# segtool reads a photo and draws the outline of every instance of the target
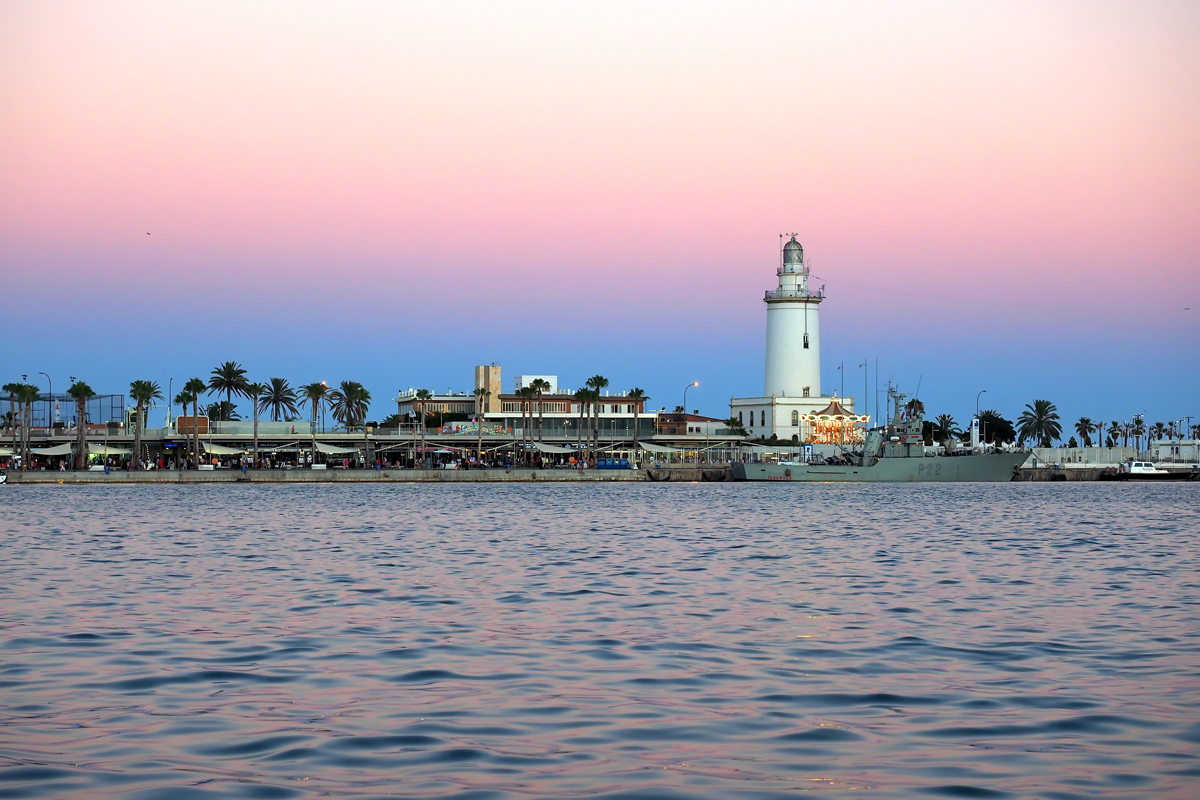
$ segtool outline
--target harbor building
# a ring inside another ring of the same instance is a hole
[[[820,331],[820,306],[825,298],[824,286],[817,288],[810,287],[811,273],[801,244],[792,233],[789,240],[781,246],[776,288],[765,292],[764,301],[767,307],[766,346],[763,395],[759,397],[730,398],[730,417],[738,420],[751,437],[777,438],[784,441],[809,442],[817,433],[817,421],[831,408],[845,415],[854,414],[853,397],[824,396],[821,390]]]

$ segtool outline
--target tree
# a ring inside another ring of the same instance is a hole
[[[220,365],[212,371],[208,386],[210,393],[226,392],[226,400],[232,405],[232,395],[244,395],[245,389],[249,382],[246,376],[246,370],[237,363],[229,360]]]
[[[1124,430],[1123,426],[1121,422],[1114,420],[1109,422],[1110,435],[1113,439],[1115,443]]]
[[[1166,438],[1167,426],[1161,422],[1155,422],[1150,428],[1151,433],[1153,433],[1155,439],[1160,441]],[[1149,439],[1148,441],[1148,449],[1149,447]]]
[[[905,403],[905,409],[910,419],[921,417],[924,415],[925,408],[923,402],[918,399],[914,398]]]
[[[75,463],[75,468],[80,471],[86,467],[87,452],[86,433],[86,402],[96,395],[93,389],[86,383],[82,381],[76,381],[68,390],[68,394],[76,401],[77,423],[77,437]]]
[[[322,403],[326,401],[329,389],[324,382],[314,382],[301,387],[301,394],[303,401],[311,404],[312,414],[312,450],[311,454],[312,462],[316,464],[316,435],[318,411]]]
[[[528,464],[531,457],[532,429],[532,406],[531,402],[534,392],[530,386],[520,388],[515,391],[518,401],[521,418],[521,433],[522,461]]]
[[[134,471],[140,469],[142,465],[141,437],[145,422],[144,414],[147,404],[156,399],[163,399],[160,384],[147,380],[135,380],[130,383],[130,396],[136,403],[134,450],[131,467]]]
[[[1032,441],[1043,447],[1051,447],[1052,441],[1060,439],[1062,430],[1056,407],[1051,401],[1036,398],[1032,404],[1027,404],[1026,409],[1018,419],[1018,438],[1023,443],[1028,440]]]
[[[477,447],[477,457],[481,465],[483,461],[482,454],[482,435],[487,399],[491,394],[490,390],[482,387],[477,387],[474,391],[476,402]]]
[[[247,384],[244,390],[246,397],[251,400],[253,421],[253,430],[252,463],[256,468],[258,464],[258,445],[259,423],[259,399],[267,390],[267,386],[259,382],[253,382]]]
[[[1146,429],[1144,421],[1141,417],[1137,417],[1133,422],[1130,433],[1135,438],[1135,447],[1140,453],[1141,449],[1141,437],[1146,434]]]
[[[1079,418],[1074,427],[1075,432],[1083,443],[1083,447],[1091,447],[1091,433],[1096,432],[1096,426],[1088,417],[1084,416]]]
[[[236,410],[236,406],[225,400],[221,400],[205,405],[205,414],[210,421],[221,422],[234,422],[241,421],[240,415]]]
[[[729,419],[725,420],[725,424],[735,435],[748,436],[747,432],[742,421],[732,416]]]
[[[281,416],[294,416],[299,412],[296,405],[297,397],[295,391],[291,388],[287,380],[279,377],[271,377],[260,400],[261,410],[265,411],[270,410],[273,421],[278,422]]]
[[[942,445],[946,446],[951,439],[961,434],[960,430],[951,414],[943,414],[936,417],[936,425]]]
[[[13,382],[4,385],[1,389],[8,394],[10,403],[9,420],[12,430],[12,453],[15,459],[18,455],[18,448],[17,439],[22,427],[23,421],[23,407],[20,414],[17,413],[18,405],[18,398],[20,394],[22,384]]]
[[[530,387],[536,397],[538,412],[538,442],[543,441],[543,404],[542,397],[543,393],[551,388],[549,382],[541,378],[536,378],[531,382]]]
[[[180,405],[183,411],[182,416],[187,416],[187,406],[192,403],[192,394],[185,390],[181,390],[175,397],[173,402]],[[182,457],[177,457],[178,463],[177,468],[181,470],[185,468],[187,456]],[[191,449],[191,438],[189,434],[186,452],[190,453]],[[176,419],[177,429],[178,431],[178,419]]]
[[[634,387],[626,393],[627,397],[633,402],[633,449],[635,465],[639,459],[638,424],[641,408],[644,402],[650,398],[641,387]]]
[[[1104,440],[1103,430],[1105,426],[1105,422],[1097,422],[1093,423],[1095,428],[1097,445],[1099,446],[1103,444]]]
[[[198,423],[199,411],[198,403],[200,395],[209,388],[202,378],[194,377],[184,385],[183,390],[189,395],[193,410],[192,434],[194,463],[198,467],[200,463],[200,450],[199,427]]]
[[[342,381],[338,389],[330,393],[331,410],[335,418],[342,422],[348,432],[351,428],[361,426],[364,437],[364,448],[368,451],[366,456],[371,457],[367,428],[365,422],[371,396],[362,384],[354,381]]]
[[[1079,446],[1074,436],[1071,436],[1067,444],[1068,448],[1076,448]]]
[[[427,468],[429,465],[429,460],[426,451],[425,436],[426,438],[425,423],[425,414],[426,402],[433,397],[432,393],[426,389],[418,389],[415,394],[416,403],[418,406],[418,420],[420,432],[420,449],[422,456],[423,463]]]
[[[601,375],[595,375],[587,380],[587,384],[593,391],[593,397],[594,401],[593,408],[593,459],[599,447],[599,429],[600,405],[599,401],[602,390],[606,388],[609,384],[609,380]]]
[[[1016,435],[1013,423],[1005,418],[997,411],[993,409],[981,411],[979,417],[982,438],[986,443],[1007,444],[1015,441]]]
[[[23,462],[27,465],[31,456],[30,445],[30,439],[32,426],[33,404],[40,399],[40,390],[36,385],[26,384],[21,384],[18,399],[21,404],[23,417],[21,451]]]

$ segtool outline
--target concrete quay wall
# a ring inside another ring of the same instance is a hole
[[[285,470],[248,470],[245,476],[238,470],[197,470],[113,471],[107,474],[98,471],[62,472],[48,471],[8,472],[8,483],[13,484],[219,484],[246,483],[479,483],[502,482],[621,482],[650,480],[642,470],[558,470],[515,468],[510,470],[500,469],[472,470],[311,470],[307,469]]]

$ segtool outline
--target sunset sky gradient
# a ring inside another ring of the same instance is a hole
[[[501,362],[506,375],[554,372],[570,388],[601,372],[620,390],[637,384],[670,409],[693,379],[688,405],[726,417],[729,397],[762,393],[766,290],[774,285],[780,231],[797,231],[829,296],[823,307],[824,390],[839,389],[838,362],[846,361],[846,393],[862,395],[862,359],[923,397],[930,411],[968,419],[977,397],[1011,417],[1036,396],[1054,400],[1066,419],[1200,416],[1200,5],[1193,3],[500,3],[9,3],[0,4],[0,269],[8,324],[0,365],[4,382],[46,370],[60,390],[74,374],[102,392],[122,392],[135,377],[179,384],[229,358],[245,363],[254,379],[361,380],[373,393],[372,417],[386,416],[399,387],[470,390],[474,363]]]

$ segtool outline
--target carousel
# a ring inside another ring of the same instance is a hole
[[[866,430],[870,420],[870,415],[858,415],[847,412],[835,397],[825,409],[811,414],[801,415],[801,419],[809,425],[810,434],[807,441],[811,444],[844,444],[851,445],[864,443]]]

